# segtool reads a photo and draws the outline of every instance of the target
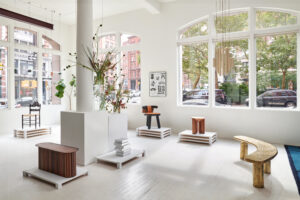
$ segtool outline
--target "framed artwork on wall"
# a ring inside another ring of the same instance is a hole
[[[149,83],[149,96],[152,97],[165,97],[167,94],[167,74],[165,71],[161,71],[159,72],[150,72]]]

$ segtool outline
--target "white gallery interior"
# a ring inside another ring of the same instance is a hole
[[[51,0],[0,0],[0,171],[0,200],[35,199],[202,199],[299,199],[299,189],[292,160],[284,145],[299,146],[300,98],[297,97],[300,91],[300,6],[299,0],[215,0],[211,1],[197,0]],[[22,176],[22,171],[37,167],[42,157],[37,152],[42,148],[36,144],[50,142],[78,148],[76,163],[88,171],[88,175],[65,184],[58,190],[47,182]],[[99,162],[99,158],[114,150],[115,141],[126,137],[132,147],[143,150],[144,154],[125,164],[118,170],[114,164]],[[113,69],[100,74],[104,77],[102,83],[89,61],[89,50],[97,54],[94,61],[99,64],[112,53],[109,62],[115,65]],[[202,137],[200,128],[195,135],[193,118],[199,121],[205,118],[205,136],[210,133],[208,145],[191,141],[193,137]],[[40,116],[30,117],[30,125],[25,123],[32,102],[38,102],[41,106]],[[265,161],[242,158],[243,145],[247,145],[246,154],[261,151]],[[263,189],[256,187],[258,165],[265,171],[270,164],[272,173],[262,174]],[[51,134],[30,137],[26,129],[36,131],[43,127],[50,127]],[[155,130],[164,135],[157,138],[140,136]],[[189,142],[181,141],[184,130],[190,130]],[[237,138],[233,136],[246,136],[252,139]],[[100,109],[102,101],[106,103],[104,109]],[[58,95],[63,85],[63,96]],[[152,116],[149,125],[145,121]],[[161,129],[155,117],[160,119]],[[104,87],[113,83],[115,87]],[[122,94],[117,100],[118,90]],[[20,132],[22,138],[17,137]]]

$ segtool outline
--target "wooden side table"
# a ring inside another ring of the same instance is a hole
[[[76,148],[67,146],[59,144],[51,143],[40,143],[35,145],[39,148],[39,165],[39,169],[44,170],[51,173],[68,178],[76,176],[76,152],[80,149]]]
[[[194,134],[201,133],[199,134],[204,134],[205,132],[205,118],[203,117],[192,117],[192,133]],[[198,127],[199,124],[199,129]]]

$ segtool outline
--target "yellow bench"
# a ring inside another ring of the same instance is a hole
[[[271,160],[276,156],[278,152],[276,147],[271,144],[252,138],[245,136],[234,136],[234,139],[240,141],[241,143],[240,155],[240,159],[253,163],[253,186],[259,188],[263,188],[264,186],[264,173],[270,174],[271,172]],[[257,149],[256,151],[248,155],[248,144],[250,144],[254,145]]]

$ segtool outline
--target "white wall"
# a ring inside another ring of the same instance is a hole
[[[54,31],[52,31],[35,26],[19,22],[2,17],[0,17],[0,25],[7,25],[10,27],[16,26],[31,29],[38,32],[38,34],[44,34],[61,44],[61,50],[59,54],[61,57],[61,68],[63,69],[69,62],[68,52],[74,51],[75,47],[72,41],[75,41],[71,26],[55,21],[54,24]],[[13,129],[21,127],[21,115],[29,112],[28,108],[10,108],[6,109],[0,109],[0,135],[3,134],[13,133]],[[62,105],[50,105],[48,106],[42,105],[41,117],[42,119],[42,125],[51,125],[60,123],[60,111],[64,109],[67,105],[67,101],[63,98]],[[10,88],[7,95],[14,97],[14,93],[15,91],[13,86],[14,82],[14,79],[10,79],[8,82]],[[14,65],[12,60],[8,67],[10,69],[9,73],[12,73],[12,76],[14,76]],[[68,79],[70,75],[63,73],[61,77]],[[10,59],[10,55],[8,55],[8,59]],[[1,43],[0,45],[6,44],[5,43]],[[7,47],[10,49],[10,46]]]
[[[141,112],[141,106],[149,104],[160,106],[158,111],[162,113],[161,122],[163,126],[167,126],[172,128],[176,134],[180,131],[191,128],[191,116],[206,116],[207,130],[212,131],[217,131],[219,136],[223,138],[231,138],[235,135],[247,135],[263,139],[269,142],[299,145],[300,141],[300,126],[298,125],[300,117],[300,112],[274,111],[249,110],[241,109],[188,107],[177,107],[177,72],[178,68],[177,57],[176,34],[179,27],[193,20],[201,17],[215,11],[215,5],[212,1],[200,0],[179,0],[174,3],[163,4],[161,13],[157,15],[151,15],[145,10],[140,10],[111,17],[104,19],[104,28],[103,32],[120,31],[135,33],[141,36],[142,97],[142,105],[129,105],[127,111],[129,118],[129,128],[135,129],[137,127],[145,124],[145,118]],[[231,0],[231,8],[252,7],[275,7],[300,10],[300,5],[299,0],[288,0],[284,1],[280,0],[247,0],[241,1],[235,0]],[[154,97],[149,97],[148,84],[150,71],[167,71],[167,81],[168,86],[167,97],[162,98]],[[99,23],[95,22],[95,28]]]

